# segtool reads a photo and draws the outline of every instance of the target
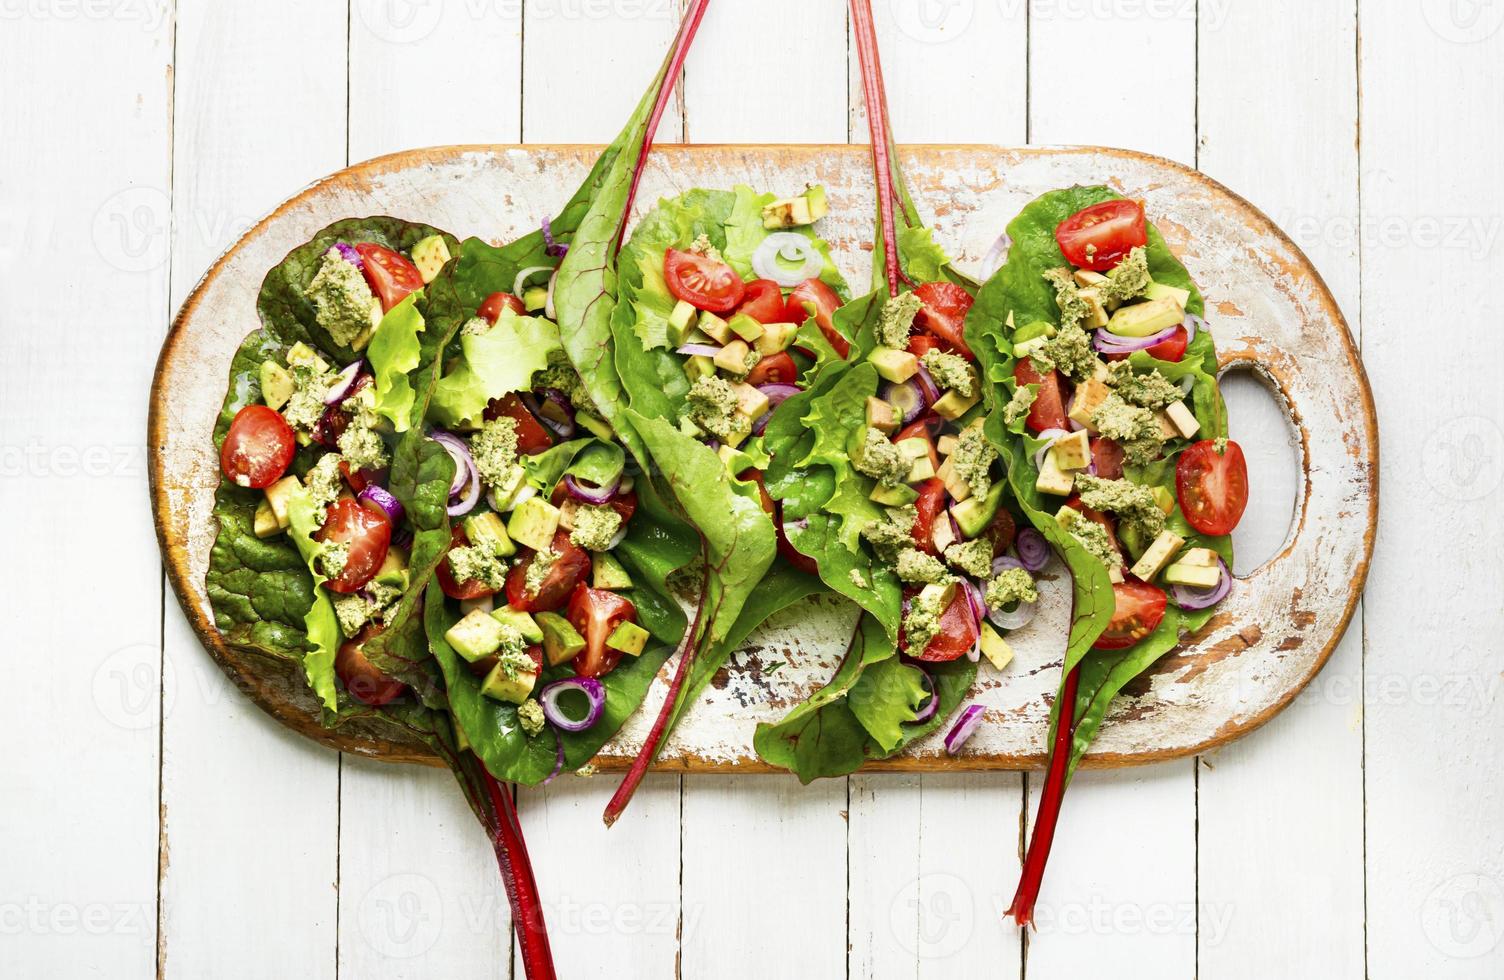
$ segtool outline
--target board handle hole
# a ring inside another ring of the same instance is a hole
[[[1234,550],[1234,574],[1245,579],[1284,550],[1294,531],[1302,481],[1300,441],[1288,405],[1272,379],[1251,360],[1237,359],[1226,365],[1219,382],[1228,408],[1230,437],[1242,447],[1248,467],[1250,498],[1245,514],[1232,535]]]

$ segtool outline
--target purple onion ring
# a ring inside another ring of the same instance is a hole
[[[563,731],[574,733],[586,731],[599,721],[604,711],[606,700],[605,689],[598,679],[586,677],[573,677],[551,683],[542,689],[539,698],[545,717],[550,724]],[[584,718],[571,719],[563,712],[558,703],[561,696],[571,691],[578,691],[586,697],[589,706]]]

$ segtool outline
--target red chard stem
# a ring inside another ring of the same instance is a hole
[[[1032,924],[1034,910],[1058,820],[1065,787],[1074,730],[1075,705],[1079,682],[1079,665],[1066,674],[1058,706],[1058,717],[1048,770],[1033,834],[1028,847],[1017,891],[1005,916],[1012,916],[1021,928]]]

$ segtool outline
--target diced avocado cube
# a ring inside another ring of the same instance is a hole
[[[328,363],[315,351],[300,341],[294,343],[289,349],[287,355],[287,361],[290,366],[306,365],[312,367],[320,374],[327,373],[330,369]]]
[[[1041,320],[1031,322],[1017,329],[1013,334],[1014,345],[1016,351],[1019,343],[1037,340],[1047,340],[1056,334],[1056,327],[1051,322]]]
[[[1163,579],[1166,583],[1206,589],[1215,587],[1221,579],[1220,567],[1212,566],[1190,565],[1182,563],[1175,563],[1164,569]]]
[[[1042,335],[1027,339],[1013,342],[1014,355],[1020,360],[1031,355],[1035,351],[1043,347],[1050,339],[1045,336]]]
[[[949,390],[936,401],[933,406],[934,412],[944,418],[951,420],[958,419],[979,402],[981,396],[979,390],[969,397],[962,396],[958,391]]]
[[[408,554],[402,547],[393,546],[388,549],[387,554],[373,580],[378,584],[394,588],[406,589],[409,581],[408,568]]]
[[[886,434],[891,434],[898,428],[899,420],[896,412],[891,404],[885,400],[870,396],[866,400],[865,422],[868,427],[875,428]]]
[[[956,584],[953,580],[945,583],[929,583],[924,586],[915,601],[929,608],[947,609],[955,597]]]
[[[1073,277],[1078,287],[1085,288],[1097,287],[1105,284],[1110,281],[1106,275],[1087,269],[1078,269],[1073,272]]]
[[[597,416],[588,412],[578,411],[575,417],[576,423],[600,439],[609,442],[615,440],[615,434],[609,423]]]
[[[690,419],[686,416],[679,420],[678,429],[683,435],[696,439],[702,438],[705,434],[703,430]]]
[[[927,455],[914,460],[905,478],[905,482],[910,483],[923,482],[935,476],[937,471]]]
[[[539,551],[550,547],[558,528],[560,511],[547,501],[535,496],[521,502],[512,512],[506,531],[512,540]]]
[[[746,383],[737,383],[731,387],[737,399],[737,410],[751,418],[756,419],[768,411],[770,404],[770,399],[765,393]]]
[[[606,646],[631,656],[639,656],[645,647],[650,635],[646,630],[634,623],[624,621],[618,625],[606,639]]]
[[[791,344],[797,332],[797,325],[790,323],[769,323],[761,325],[761,334],[755,339],[754,348],[765,357],[771,356],[786,350]]]
[[[630,576],[619,560],[607,552],[592,553],[592,588],[619,591],[633,588],[633,582]]]
[[[1062,469],[1071,470],[1085,469],[1091,462],[1091,453],[1088,433],[1084,430],[1078,430],[1056,440],[1053,445],[1058,464]]]
[[[750,344],[759,339],[764,331],[762,323],[753,317],[745,313],[738,312],[732,316],[728,322],[731,329],[738,337]]]
[[[930,447],[928,439],[921,437],[911,437],[896,442],[895,446],[905,458],[911,459],[928,458]]]
[[[669,314],[668,323],[676,343],[683,344],[690,331],[694,328],[698,311],[693,305],[683,300],[679,300]]]
[[[291,373],[275,361],[268,359],[260,365],[260,384],[263,402],[269,407],[279,411],[293,395],[295,386]]]
[[[1069,496],[1074,487],[1074,475],[1062,467],[1053,447],[1045,453],[1040,473],[1035,484],[1035,489],[1040,492],[1060,496]]]
[[[902,384],[914,376],[918,370],[918,359],[911,352],[878,346],[867,356],[881,377],[896,384]]]
[[[723,463],[729,470],[734,464],[737,456],[739,455],[737,450],[731,446],[722,443],[717,449],[717,454]]]
[[[1174,495],[1168,488],[1161,486],[1153,486],[1150,490],[1160,510],[1168,516],[1173,513],[1176,505]]]
[[[1214,550],[1207,548],[1192,548],[1180,557],[1177,564],[1204,567],[1218,567],[1219,557]]]
[[[706,311],[700,314],[697,321],[697,327],[717,343],[724,345],[735,339],[735,335],[727,321],[713,313]]]
[[[585,639],[565,617],[555,612],[540,612],[535,615],[536,624],[543,634],[542,641],[546,662],[551,666],[558,666],[574,658],[585,646]]]
[[[1111,389],[1104,383],[1093,377],[1089,378],[1078,387],[1072,401],[1069,415],[1070,419],[1085,427],[1089,431],[1095,431],[1092,421],[1092,416],[1111,393]]]
[[[526,484],[526,472],[520,465],[510,470],[502,483],[492,487],[490,498],[498,509],[505,511],[510,510],[516,501],[518,496]]]
[[[265,498],[280,528],[285,530],[290,524],[288,508],[292,494],[302,488],[302,484],[296,476],[288,474],[265,489]]]
[[[507,557],[516,553],[516,546],[508,535],[507,530],[499,515],[493,512],[478,513],[465,518],[463,524],[466,535],[472,545],[478,546],[499,557]]]
[[[472,663],[494,654],[500,647],[503,637],[502,625],[484,610],[476,609],[464,616],[445,633],[445,639],[458,655]]]
[[[1183,311],[1188,303],[1191,291],[1151,281],[1143,294],[1145,298],[1152,301],[1157,300],[1169,300],[1173,302]]]
[[[1055,518],[1058,525],[1063,529],[1069,529],[1078,518],[1082,517],[1081,512],[1068,505],[1063,505],[1056,513]]]
[[[809,185],[803,195],[807,202],[812,221],[818,220],[828,214],[828,203],[826,191],[823,185]]]
[[[1002,670],[1011,662],[1014,654],[1012,648],[1000,634],[990,624],[984,621],[981,625],[980,651],[997,670]]]
[[[253,532],[258,539],[265,539],[281,533],[286,529],[278,521],[270,503],[266,498],[258,503],[254,513],[253,526]]]
[[[763,207],[762,212],[763,225],[765,229],[791,228],[811,224],[823,217],[828,211],[828,203],[823,186],[811,186],[801,195],[777,200]]]
[[[999,480],[994,483],[985,497],[970,497],[953,506],[951,512],[963,536],[968,539],[980,536],[991,523],[1001,505],[1006,486],[1004,481]]]
[[[1160,533],[1132,567],[1131,571],[1134,576],[1146,582],[1152,581],[1160,571],[1183,545],[1185,540],[1166,529]]]
[[[957,541],[954,525],[948,520],[935,520],[932,526],[931,535],[931,541],[936,551],[943,556],[946,548]]]
[[[726,344],[712,359],[716,367],[734,376],[742,376],[748,372],[747,360],[751,350],[750,346],[744,341],[738,338]]]
[[[499,662],[485,678],[481,686],[481,693],[496,700],[519,705],[526,701],[536,685],[539,674],[533,670],[516,670],[513,676],[508,676]]]
[[[1086,305],[1087,311],[1084,323],[1088,328],[1097,329],[1107,325],[1109,318],[1108,312],[1104,304],[1099,291],[1094,288],[1081,289],[1078,294]]]
[[[477,610],[488,615],[492,614],[495,602],[493,596],[488,595],[472,599],[465,599],[459,600],[459,606],[462,617],[468,615],[472,612]]]
[[[530,313],[537,313],[546,309],[548,292],[546,287],[538,286],[525,288],[522,299],[525,310]]]
[[[962,502],[970,498],[972,493],[969,482],[956,472],[952,457],[947,457],[941,464],[935,474],[942,480],[948,492],[955,501]]]
[[[1193,414],[1183,401],[1172,403],[1165,408],[1165,414],[1173,426],[1177,434],[1187,439],[1193,438],[1199,430],[1200,424]]]
[[[937,452],[943,456],[948,456],[954,453],[959,441],[957,436],[950,434],[945,434],[940,436],[937,442]]]
[[[703,377],[713,376],[716,372],[716,365],[711,357],[700,355],[692,355],[685,363],[685,372],[691,384]]]
[[[918,492],[908,485],[900,485],[888,487],[878,483],[869,495],[869,499],[883,506],[900,507],[913,502],[918,498]]]
[[[526,642],[530,644],[541,644],[544,638],[542,631],[532,616],[527,612],[515,609],[510,606],[504,606],[491,612],[491,616],[504,626],[510,626],[518,631]]]
[[[1107,325],[1109,332],[1122,336],[1133,337],[1148,337],[1168,327],[1180,324],[1184,317],[1182,309],[1171,299],[1152,300],[1122,307],[1113,314]]]
[[[411,260],[418,270],[425,284],[432,283],[444,266],[452,257],[445,241],[441,235],[431,235],[418,242],[411,250]]]

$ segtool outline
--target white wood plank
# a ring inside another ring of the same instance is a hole
[[[1069,977],[1087,965],[1112,963],[1119,977],[1192,978],[1196,965],[1195,788],[1192,764],[1186,761],[1128,773],[1077,776],[1067,793],[1040,899],[1039,932],[1029,938],[1025,973],[1032,978]],[[1195,5],[1187,1],[1154,4],[1033,4],[1030,9],[1030,142],[1123,146],[1195,163]],[[1124,64],[1153,65],[1153,111],[1143,111],[1142,88],[1105,79],[1095,86],[1090,66]],[[1028,818],[1031,830],[1038,808],[1043,776],[1029,778]],[[1152,828],[1152,850],[1140,848],[1145,828]],[[1183,928],[1187,911],[1193,927]]]
[[[750,775],[685,778],[684,799],[682,976],[688,980],[775,977],[840,977],[846,970],[846,779],[821,780],[803,787],[791,776]]]
[[[335,976],[338,756],[280,728],[228,684],[197,643],[169,598],[164,652],[178,679],[177,696],[165,718],[162,786],[167,864],[162,886],[163,976],[191,978],[225,976],[254,964],[259,976]],[[254,5],[181,0],[178,9],[173,205],[174,210],[173,301],[179,303],[210,262],[252,221],[298,187],[343,165],[345,158],[345,10],[292,0]],[[255,326],[255,311],[243,314],[247,331]]]
[[[1020,870],[1015,839],[1023,797],[1020,775],[860,775],[851,777],[850,852],[850,973],[851,977],[1017,975],[1022,967],[1019,932],[1000,919]],[[958,4],[935,6],[878,3],[874,10],[894,137],[899,143],[988,142],[1020,145],[1026,140],[1027,30],[1022,8],[1011,11],[1004,4]],[[850,129],[853,141],[869,139],[854,37],[849,49]]]
[[[1205,914],[1199,949],[1199,976],[1211,979],[1298,975],[1354,979],[1364,976],[1362,810],[1361,627],[1356,625],[1321,674],[1296,703],[1263,730],[1207,757],[1199,774],[1199,898]],[[1203,9],[1199,75],[1200,167],[1265,209],[1308,252],[1357,327],[1358,268],[1357,237],[1358,177],[1355,3],[1303,4],[1285,0],[1260,9],[1235,4]],[[1224,380],[1233,435],[1248,453],[1253,499],[1234,538],[1240,573],[1251,569],[1277,551],[1288,530],[1297,472],[1288,428],[1260,384],[1245,374]],[[1220,908],[1233,911],[1222,936],[1207,928]]]
[[[1188,760],[1158,766],[1106,772],[1084,771],[1077,775],[1065,796],[1052,854],[1036,908],[1037,931],[1029,935],[1025,976],[1032,978],[1075,978],[1094,973],[1110,963],[1114,978],[1154,980],[1194,977],[1198,916],[1195,888],[1195,788],[1191,776],[1193,763]],[[1198,925],[1204,936],[1222,936],[1233,907],[1202,908]],[[1031,778],[1029,813],[1031,834],[1043,779]]]
[[[529,0],[524,4],[523,121],[525,140],[531,143],[609,143],[621,129],[657,71],[679,26],[681,0],[620,0],[616,2],[562,2],[558,0]],[[660,123],[656,139],[663,142],[680,142],[683,134],[682,93],[671,102]],[[704,26],[695,45],[703,43]],[[708,26],[719,10],[705,19]]]
[[[445,3],[394,3],[387,0],[352,0],[350,26],[350,162],[404,149],[447,144],[516,142],[520,138],[522,106],[522,4],[479,0]]]
[[[43,5],[7,10],[0,38],[0,262],[5,271],[7,306],[0,319],[0,509],[13,516],[7,544],[15,557],[0,573],[8,629],[0,679],[11,696],[1,723],[5,804],[0,806],[0,975],[151,977],[155,971],[160,575],[147,508],[141,414],[166,308],[170,20],[156,9],[105,19]],[[104,588],[67,588],[64,558],[95,556]],[[70,92],[66,111],[59,111],[59,84]]]
[[[1102,145],[1147,151],[1189,164],[1195,159],[1195,0],[1158,0],[1096,3],[1002,0],[1009,8],[1030,4],[1030,142],[1038,144]],[[1125,84],[1123,66],[1138,66],[1145,75],[1134,84]]]
[[[806,0],[759,0],[755,3],[723,3],[710,7],[686,65],[685,105],[688,139],[697,143],[799,143],[842,142],[847,132],[847,112],[843,97],[847,89],[845,4],[837,2],[811,3]],[[769,59],[770,45],[777,57]]]
[[[1491,558],[1504,542],[1498,519],[1504,440],[1504,403],[1496,368],[1504,354],[1497,292],[1488,287],[1500,254],[1501,203],[1496,174],[1500,151],[1498,66],[1504,55],[1504,7],[1433,2],[1397,5],[1364,1],[1360,6],[1362,103],[1363,316],[1366,366],[1376,392],[1382,439],[1383,526],[1367,593],[1365,696],[1368,939],[1370,975],[1379,980],[1422,976],[1440,979],[1498,977],[1504,970],[1504,797],[1497,789],[1504,758],[1504,700],[1500,696],[1499,636],[1504,632],[1504,574]],[[1416,385],[1417,357],[1410,339],[1418,329],[1445,331],[1449,342],[1438,385]]]

